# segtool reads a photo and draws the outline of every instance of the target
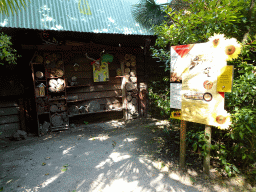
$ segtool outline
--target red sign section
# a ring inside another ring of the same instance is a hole
[[[182,59],[186,54],[188,54],[191,49],[193,48],[194,44],[187,44],[189,45],[184,45],[172,46],[172,47],[178,54],[179,55],[180,55]]]
[[[225,96],[225,92],[217,92],[224,98]]]

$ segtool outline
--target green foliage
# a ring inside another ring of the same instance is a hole
[[[168,86],[169,84],[169,78],[165,77],[157,81],[150,81],[149,84],[149,95],[150,107],[150,111],[151,115],[153,115],[159,118],[169,118],[170,114],[170,95]]]
[[[253,16],[253,20],[249,21],[248,14],[248,10],[250,5],[250,1],[238,0],[208,1],[194,0],[186,10],[173,11],[172,8],[167,8],[166,11],[170,19],[168,21],[164,21],[161,25],[155,27],[155,32],[158,37],[156,43],[156,45],[162,48],[169,44],[173,45],[184,44],[198,43],[207,41],[207,39],[215,33],[219,33],[224,34],[229,37],[234,37],[238,39],[238,40],[242,40],[244,32],[250,27],[255,25],[253,22],[255,18]],[[255,12],[252,14],[255,15]]]
[[[190,126],[190,130],[187,131],[186,140],[187,141],[186,143],[187,147],[191,147],[191,145],[194,152],[198,152],[201,157],[202,157],[206,156],[207,152],[207,148],[205,136],[203,129],[197,130],[199,129],[191,129],[191,127]]]
[[[231,113],[232,117],[232,124],[230,130],[226,133],[227,141],[232,144],[226,145],[230,148],[227,149],[230,162],[234,158],[233,162],[237,165],[243,165],[242,168],[249,169],[252,164],[255,163],[256,155],[256,110],[255,106],[256,90],[256,56],[254,51],[256,46],[253,42],[247,44],[244,48],[242,53],[239,58],[229,63],[235,66],[235,76],[233,84],[233,89],[231,93],[226,94],[226,102],[227,110]]]
[[[190,7],[183,10],[174,10],[169,7],[165,10],[169,18],[161,23],[163,24],[153,27],[157,36],[155,47],[151,47],[152,56],[165,63],[165,71],[169,70],[170,57],[169,46],[176,45],[206,42],[210,36],[218,33],[223,34],[229,38],[233,37],[237,39],[241,42],[244,38],[245,34],[249,32],[248,41],[245,41],[242,51],[238,59],[228,62],[229,65],[235,65],[233,87],[232,93],[225,93],[225,109],[232,115],[232,124],[229,129],[224,131],[214,128],[212,132],[211,155],[217,158],[221,169],[225,170],[228,176],[241,172],[245,172],[255,178],[256,178],[255,164],[256,154],[256,112],[255,106],[256,90],[256,34],[256,12],[255,6],[250,13],[251,0],[225,0],[221,1],[215,0],[208,0],[204,1],[198,0],[194,0],[190,2]],[[164,95],[169,96],[169,84],[163,84],[161,78],[157,81],[158,90],[154,84],[150,84],[150,97],[155,99],[153,103],[164,110],[163,114],[167,117],[170,112],[165,106],[169,106],[168,96],[166,100],[162,99]],[[197,125],[187,131],[187,143],[188,147],[200,153],[203,158],[206,148],[203,128]]]
[[[0,64],[3,65],[5,64],[3,63],[13,64],[17,64],[17,58],[20,57],[20,56],[16,54],[17,51],[10,46],[12,46],[11,37],[3,33],[1,33],[0,36]]]
[[[251,17],[248,13],[250,5],[250,1],[238,0],[230,0],[216,1],[218,0],[208,1],[195,0],[190,2],[190,6],[185,9],[174,10],[170,7],[166,8],[168,20],[163,20],[162,24],[154,26],[154,31],[157,36],[155,47],[151,47],[152,56],[157,58],[161,61],[166,62],[166,70],[169,70],[170,56],[169,49],[169,45],[177,45],[199,43],[208,41],[208,38],[216,33],[224,34],[228,37],[234,37],[240,41],[242,40],[245,33],[250,29],[250,34],[251,36],[255,35],[255,30],[256,17],[255,8],[254,8]]]

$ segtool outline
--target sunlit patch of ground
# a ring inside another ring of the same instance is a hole
[[[13,186],[12,191],[49,191],[49,188],[56,186],[63,186],[59,191],[72,191],[81,192],[86,191],[95,192],[102,191],[106,192],[136,191],[140,192],[157,191],[165,192],[176,191],[190,191],[185,188],[190,187],[199,191],[221,192],[226,191],[253,191],[252,187],[248,185],[244,177],[241,176],[229,179],[220,175],[215,169],[211,169],[210,177],[202,175],[202,161],[198,159],[198,155],[193,153],[188,148],[186,159],[186,171],[182,173],[179,169],[179,128],[172,125],[167,121],[159,121],[156,119],[138,119],[126,123],[119,121],[113,121],[105,123],[82,125],[78,125],[72,130],[61,132],[54,132],[33,140],[33,142],[29,141],[16,142],[14,147],[11,145],[4,149],[4,155],[11,160],[6,160],[1,165],[5,173],[0,172],[0,190],[2,186],[10,191]],[[31,185],[22,181],[31,174],[35,174],[32,180],[38,179],[38,183]],[[7,178],[10,176],[21,173],[20,177]],[[70,164],[64,172],[63,167],[66,163]],[[90,179],[90,173],[95,173],[94,177]],[[75,178],[72,186],[68,183]],[[31,153],[24,153],[31,149]],[[41,163],[45,163],[44,167]],[[58,183],[62,181],[61,185]]]

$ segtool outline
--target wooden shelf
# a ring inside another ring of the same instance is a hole
[[[40,64],[44,65],[44,63],[33,63],[32,61],[32,64]]]
[[[94,112],[89,112],[77,114],[72,115],[68,115],[68,117],[72,117],[77,116],[91,114],[99,113],[110,112],[115,112],[116,110],[116,112],[124,110],[122,108],[118,108],[118,109],[107,110],[103,110]]]
[[[45,112],[41,113],[38,113],[38,115],[50,114],[48,113],[50,112]]]
[[[66,100],[66,98],[58,98],[56,99],[48,99],[48,101],[55,101],[62,100]]]
[[[66,111],[68,110],[61,110],[63,111],[50,112],[51,114],[56,113],[68,112]]]
[[[36,96],[36,98],[45,98],[47,96]]]
[[[82,100],[67,100],[67,103],[78,102],[85,101],[89,99],[84,99]]]
[[[65,129],[69,129],[69,125],[65,126],[67,125],[62,125],[64,126],[53,127],[49,128],[52,130],[50,131],[56,131]]]
[[[61,77],[47,77],[47,79],[56,79],[60,78],[65,79],[65,77],[63,76]]]
[[[90,70],[88,71],[80,71],[70,70],[69,73],[72,72],[72,73],[75,72],[90,72]]]
[[[67,100],[67,103],[71,103],[84,101],[93,100],[105,98],[112,98],[113,97],[118,98],[122,98],[122,96],[110,96],[108,97],[104,97],[91,99],[87,99],[75,100]]]
[[[88,84],[86,85],[82,85],[70,86],[66,86],[66,88],[70,88],[83,87],[87,87],[92,85]]]
[[[65,92],[65,90],[56,92],[52,92],[48,90],[48,93],[51,94],[57,94],[63,92]],[[47,86],[47,88],[48,88],[48,87]]]
[[[34,80],[37,81],[46,81],[48,80],[36,79]]]

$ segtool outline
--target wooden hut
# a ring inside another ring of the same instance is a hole
[[[133,3],[122,0],[112,0],[99,3],[95,0],[79,1],[63,1],[47,0],[43,2],[37,1],[31,2],[25,10],[21,10],[15,16],[8,16],[0,15],[0,22],[2,26],[2,31],[12,36],[14,44],[22,57],[18,61],[18,65],[23,72],[17,70],[15,75],[20,77],[23,89],[23,94],[19,94],[21,98],[18,104],[23,110],[23,117],[19,115],[19,121],[24,118],[23,122],[26,128],[17,125],[14,129],[23,129],[29,132],[34,132],[40,135],[44,129],[53,130],[68,129],[73,122],[81,122],[102,121],[109,118],[113,119],[118,118],[131,119],[146,115],[146,99],[148,74],[147,65],[154,62],[149,56],[149,46],[153,44],[155,38],[150,31],[146,30],[133,20],[130,9]]]

